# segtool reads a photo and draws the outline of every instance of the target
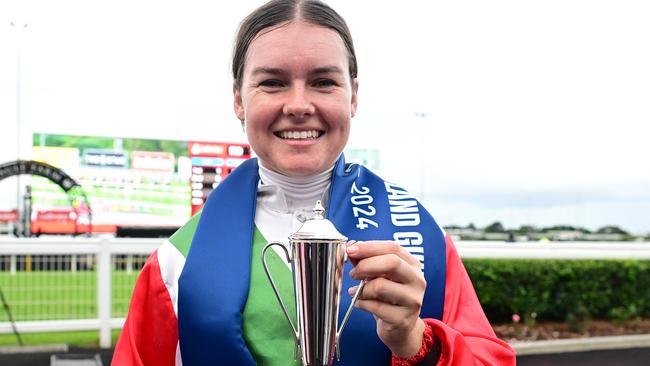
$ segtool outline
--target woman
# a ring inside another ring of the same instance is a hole
[[[342,153],[349,136],[351,119],[357,110],[357,65],[352,40],[343,18],[320,1],[273,0],[253,12],[241,23],[233,56],[234,108],[258,157],[243,164],[212,193],[201,214],[193,218],[150,257],[137,282],[126,322],[115,351],[113,365],[246,365],[250,364],[277,365],[294,364],[293,337],[262,271],[261,251],[266,241],[283,240],[296,231],[318,198],[327,203],[329,217],[344,235],[360,241],[346,249],[355,266],[344,283],[354,295],[353,280],[369,280],[356,306],[366,312],[354,311],[342,339],[340,365],[435,365],[514,364],[514,353],[508,345],[495,338],[452,243],[423,208],[404,189],[385,182],[362,167],[345,164]],[[290,269],[274,252],[269,263],[285,300],[292,295]],[[351,300],[345,295],[341,307],[345,309]],[[353,196],[367,198],[360,206]]]

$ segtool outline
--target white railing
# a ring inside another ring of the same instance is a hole
[[[111,329],[122,327],[134,281],[139,269],[133,267],[140,267],[145,257],[161,244],[162,239],[134,239],[49,237],[33,239],[0,238],[0,255],[4,259],[0,273],[0,288],[4,293],[13,316],[17,330],[21,333],[30,332],[80,330],[99,330],[100,346],[106,348],[111,347]],[[0,322],[0,333],[11,333],[14,329],[9,321]],[[123,303],[120,311],[113,311],[113,302],[118,300]],[[0,312],[0,319],[9,319],[3,308]],[[53,319],[43,312],[50,312],[63,319]]]
[[[506,242],[480,241],[460,241],[456,243],[459,254],[462,258],[493,258],[526,259],[650,259],[650,242],[516,242],[512,243]]]
[[[0,288],[4,293],[12,310],[18,331],[22,333],[29,332],[99,330],[101,347],[111,347],[111,329],[119,329],[123,324],[135,279],[144,260],[164,239],[134,239],[67,237],[44,237],[36,239],[18,239],[7,237],[0,239]],[[606,242],[558,242],[536,243],[528,242],[512,243],[481,241],[460,241],[455,244],[462,258],[596,259],[650,259],[650,243]],[[0,308],[0,333],[9,333],[13,331],[7,315]]]

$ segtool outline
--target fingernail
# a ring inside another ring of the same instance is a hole
[[[348,289],[348,293],[350,296],[354,296],[354,294],[355,294],[357,290],[357,286],[353,286]]]
[[[353,246],[348,246],[347,249],[347,253],[349,254],[353,254],[357,252],[358,251],[358,247],[355,245],[351,245]]]
[[[356,268],[353,268],[349,273],[350,277],[354,278],[354,276],[356,273]]]

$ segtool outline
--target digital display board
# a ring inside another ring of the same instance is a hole
[[[191,205],[193,214],[199,211],[210,193],[213,190],[238,166],[244,161],[251,157],[251,150],[249,144],[231,143],[221,143],[190,141],[188,145],[188,152],[192,166],[191,169],[191,197],[192,195]]]
[[[250,146],[240,143],[183,141],[47,134],[35,133],[33,140],[32,158],[61,168],[81,185],[87,196],[92,210],[92,231],[114,233],[118,227],[179,227],[201,208],[210,192],[238,165],[250,156]],[[44,178],[32,177],[32,226],[42,233],[64,230],[61,222],[70,221],[70,203],[65,193],[56,185]]]

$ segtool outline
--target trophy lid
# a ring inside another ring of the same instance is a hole
[[[313,210],[315,215],[313,219],[310,219],[304,222],[300,229],[289,237],[290,240],[313,240],[336,241],[346,241],[348,238],[340,233],[328,219],[324,218],[324,214],[325,210],[320,201],[318,199]]]

